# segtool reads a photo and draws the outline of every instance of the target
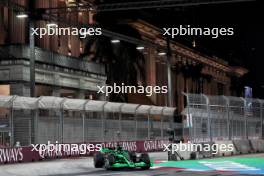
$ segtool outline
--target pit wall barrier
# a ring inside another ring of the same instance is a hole
[[[3,164],[16,163],[33,162],[35,161],[46,160],[64,158],[76,157],[85,156],[92,156],[95,152],[96,151],[91,151],[81,152],[81,150],[77,151],[75,150],[70,152],[58,151],[53,151],[47,152],[49,151],[40,152],[35,150],[33,146],[28,146],[30,147],[20,147],[6,148],[0,147],[0,165]],[[90,143],[77,144],[78,146],[78,150],[84,144],[87,146],[90,144],[97,145],[95,144],[100,144],[104,147],[115,147],[118,145],[123,146],[124,149],[129,151],[142,152],[158,152],[163,151],[164,147],[164,144],[168,145],[169,141],[167,140],[145,140],[143,141],[128,141],[102,142],[104,143],[96,142]],[[41,148],[38,145],[37,149]]]

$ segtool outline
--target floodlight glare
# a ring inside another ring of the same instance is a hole
[[[27,18],[29,16],[26,14],[17,14],[16,17],[19,18]]]
[[[143,46],[139,46],[135,48],[138,50],[144,50],[144,47]]]
[[[48,23],[47,26],[50,27],[56,27],[59,26],[55,23]]]
[[[120,43],[120,40],[116,39],[114,39],[110,41],[112,42],[110,43]]]
[[[165,56],[167,54],[164,52],[159,52],[158,55],[161,56]]]

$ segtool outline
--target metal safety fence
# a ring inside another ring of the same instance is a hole
[[[5,125],[2,129],[0,123],[0,132],[4,129],[8,131],[10,147],[18,142],[24,146],[35,143],[46,144],[49,140],[52,144],[56,142],[63,143],[98,142],[117,141],[142,140],[157,139],[168,139],[170,136],[166,133],[167,129],[179,128],[179,126],[173,122],[175,108],[123,103],[119,103],[103,101],[75,99],[62,98],[58,97],[42,97],[36,98],[13,96],[0,96],[0,119],[5,119],[5,122],[0,122]]]
[[[264,101],[259,99],[253,99],[236,97],[228,96],[209,96],[202,94],[196,94],[184,93],[186,100],[186,106],[182,113],[185,116],[183,132],[184,137],[191,141],[196,142],[204,142],[222,140],[254,139],[263,139],[263,123]]]

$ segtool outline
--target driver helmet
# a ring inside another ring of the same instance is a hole
[[[123,149],[122,146],[118,145],[117,146],[117,150],[120,151]]]

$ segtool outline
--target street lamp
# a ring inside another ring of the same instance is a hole
[[[23,12],[16,15],[16,17],[20,19],[27,18],[29,17],[29,37],[30,55],[30,97],[34,97],[35,95],[35,39],[34,35],[32,35],[34,31],[34,20],[32,16],[32,10],[30,14],[29,12],[29,15]],[[31,1],[31,6],[33,9],[32,3]]]
[[[135,48],[138,50],[144,50],[144,46],[139,46]]]
[[[49,23],[45,26],[50,27],[57,27],[59,25],[55,23]]]
[[[159,52],[158,55],[160,56],[164,56],[168,53],[164,52]]]
[[[19,18],[28,18],[28,15],[26,14],[17,14],[16,17]]]
[[[115,44],[116,43],[120,43],[120,40],[116,39],[112,39],[114,40],[111,40],[111,43]]]

